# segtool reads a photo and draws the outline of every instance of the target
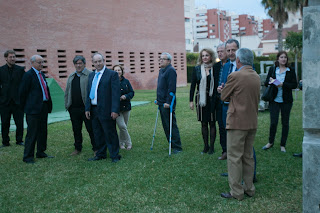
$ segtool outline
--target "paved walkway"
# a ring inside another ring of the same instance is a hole
[[[70,117],[68,112],[66,111],[59,111],[61,112],[57,112],[49,113],[48,118],[48,122],[49,124],[62,121],[69,120],[70,120]],[[138,106],[150,103],[150,101],[131,101],[132,107]],[[10,131],[15,131],[16,127],[12,118],[11,121]],[[27,128],[27,125],[25,119],[24,120],[24,128]],[[1,127],[1,123],[0,121],[0,125]]]

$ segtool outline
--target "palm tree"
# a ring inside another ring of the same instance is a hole
[[[287,22],[288,20],[288,12],[295,12],[305,5],[306,0],[262,0],[261,2],[270,17],[272,17],[274,21],[278,23],[278,50],[281,51],[283,50],[283,39],[282,34],[283,28],[283,24]]]

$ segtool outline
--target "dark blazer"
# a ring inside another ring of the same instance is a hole
[[[228,59],[227,63],[225,63],[224,67],[223,65],[223,70],[221,74],[222,75],[221,77],[221,81],[219,83],[220,86],[223,82],[225,85],[228,79],[228,74],[230,67],[230,59]]]
[[[32,68],[24,74],[21,84],[20,89],[20,99],[21,105],[24,109],[25,114],[40,114],[42,108],[43,100],[43,95],[41,86],[37,75],[35,71]],[[52,102],[49,87],[47,86],[48,93],[49,97],[48,104],[48,112],[51,113],[52,109]],[[46,84],[45,75],[41,72],[43,78]]]
[[[8,105],[11,99],[17,104],[19,104],[20,100],[19,99],[19,87],[24,74],[25,74],[24,68],[20,66],[16,65],[13,66],[13,71],[11,77],[9,72],[9,68],[7,64],[4,64],[6,65],[0,67],[0,107]]]
[[[195,89],[196,87],[198,92],[201,78],[201,65],[197,65],[199,66],[195,66],[193,70],[191,84],[190,88],[190,92],[189,101],[192,102],[193,102]],[[219,77],[220,67],[219,69],[215,68],[218,66],[215,64],[214,63],[213,70],[210,71],[213,72],[214,82],[213,94],[211,98],[211,101],[212,99],[211,106],[213,110],[214,108],[216,103],[217,102],[212,100],[216,100],[217,96],[217,88],[219,84]]]
[[[297,81],[295,72],[296,71],[292,68],[289,69],[291,70],[286,72],[285,80],[284,80],[282,88],[283,88],[283,103],[291,103],[293,102],[292,89],[298,88],[297,87]],[[269,85],[269,81],[270,77],[276,79],[275,68],[275,66],[273,66],[269,68],[269,71],[265,83],[264,81],[264,85],[267,87]],[[279,91],[277,87],[275,91]],[[276,95],[275,96],[276,98]]]
[[[176,71],[173,66],[170,63],[167,67],[163,68],[160,69],[158,78],[157,91],[157,104],[162,106],[165,102],[166,103],[170,105],[173,97],[170,94],[171,92],[176,95],[176,91],[177,75]],[[176,98],[174,102],[175,102],[173,107],[175,108],[175,106],[177,98]]]
[[[99,113],[99,117],[109,120],[111,120],[111,112],[119,113],[120,109],[120,89],[119,78],[117,72],[105,68],[103,75],[102,75],[98,86],[97,95],[98,102],[97,103],[97,109]],[[93,72],[89,74],[87,96],[85,108],[85,111],[90,111],[91,109],[91,100],[89,96],[90,94],[93,79],[95,75],[95,72]]]
[[[127,79],[122,76],[122,79],[120,81],[120,96],[125,95],[126,97],[126,99],[120,101],[120,111],[127,111],[131,110],[131,99],[132,99],[134,95],[134,91],[128,79]]]

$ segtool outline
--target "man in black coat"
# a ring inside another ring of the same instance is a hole
[[[85,113],[88,120],[91,119],[95,141],[96,149],[97,150],[96,154],[93,158],[87,159],[90,161],[95,161],[105,159],[107,155],[106,152],[107,148],[108,148],[112,162],[115,163],[119,161],[121,157],[119,154],[119,142],[116,127],[116,119],[119,115],[120,105],[120,86],[118,74],[115,71],[107,69],[105,65],[103,56],[99,53],[95,53],[92,58],[92,62],[96,70],[89,74],[88,83],[88,92],[85,107]]]
[[[21,83],[22,78],[24,74],[24,68],[15,64],[16,60],[16,53],[12,50],[8,50],[4,53],[4,57],[7,63],[0,68],[0,103],[1,123],[2,143],[2,147],[10,146],[10,139],[9,135],[10,121],[12,115],[15,122],[16,128],[16,145],[23,145],[23,118],[24,116],[23,111],[20,106],[19,93],[19,87]]]
[[[25,147],[24,152],[23,161],[27,163],[34,163],[34,155],[35,145],[37,141],[37,149],[36,158],[51,158],[54,156],[48,156],[45,152],[47,145],[47,129],[48,113],[51,113],[52,109],[52,102],[50,94],[49,88],[45,79],[45,75],[41,71],[43,67],[44,59],[39,55],[33,55],[30,60],[32,67],[23,77],[20,89],[20,96],[21,106],[23,107],[26,114],[26,119],[28,127],[27,130],[27,134],[25,140]]]

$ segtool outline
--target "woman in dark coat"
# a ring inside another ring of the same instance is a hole
[[[213,66],[215,58],[214,52],[209,48],[201,49],[198,60],[198,64],[193,71],[190,92],[190,109],[193,110],[194,108],[194,93],[197,86],[196,100],[197,117],[201,124],[202,135],[204,143],[204,148],[202,153],[208,153],[213,155],[214,151],[215,131],[216,133],[215,123],[214,106],[215,100],[218,83],[218,79],[214,79],[214,71]],[[210,128],[210,147],[209,144],[209,136],[208,125]]]
[[[274,100],[269,102],[270,119],[270,123],[269,142],[262,149],[266,150],[273,147],[277,129],[279,114],[281,112],[282,133],[280,147],[281,152],[286,152],[285,148],[289,130],[289,121],[290,113],[293,103],[292,90],[297,88],[297,81],[296,77],[295,70],[288,67],[288,54],[284,51],[280,51],[277,55],[277,60],[274,67],[270,67],[265,83],[265,86],[269,86],[271,84],[275,84],[277,89]]]
[[[125,149],[129,150],[133,147],[132,146],[131,138],[128,132],[127,126],[130,115],[131,108],[131,104],[130,100],[134,97],[134,93],[133,89],[129,81],[123,76],[124,72],[123,67],[119,65],[114,65],[113,70],[117,72],[119,76],[120,82],[120,90],[121,88],[120,95],[121,93],[120,100],[120,116],[117,117],[116,122],[119,129],[119,143],[120,149]]]

